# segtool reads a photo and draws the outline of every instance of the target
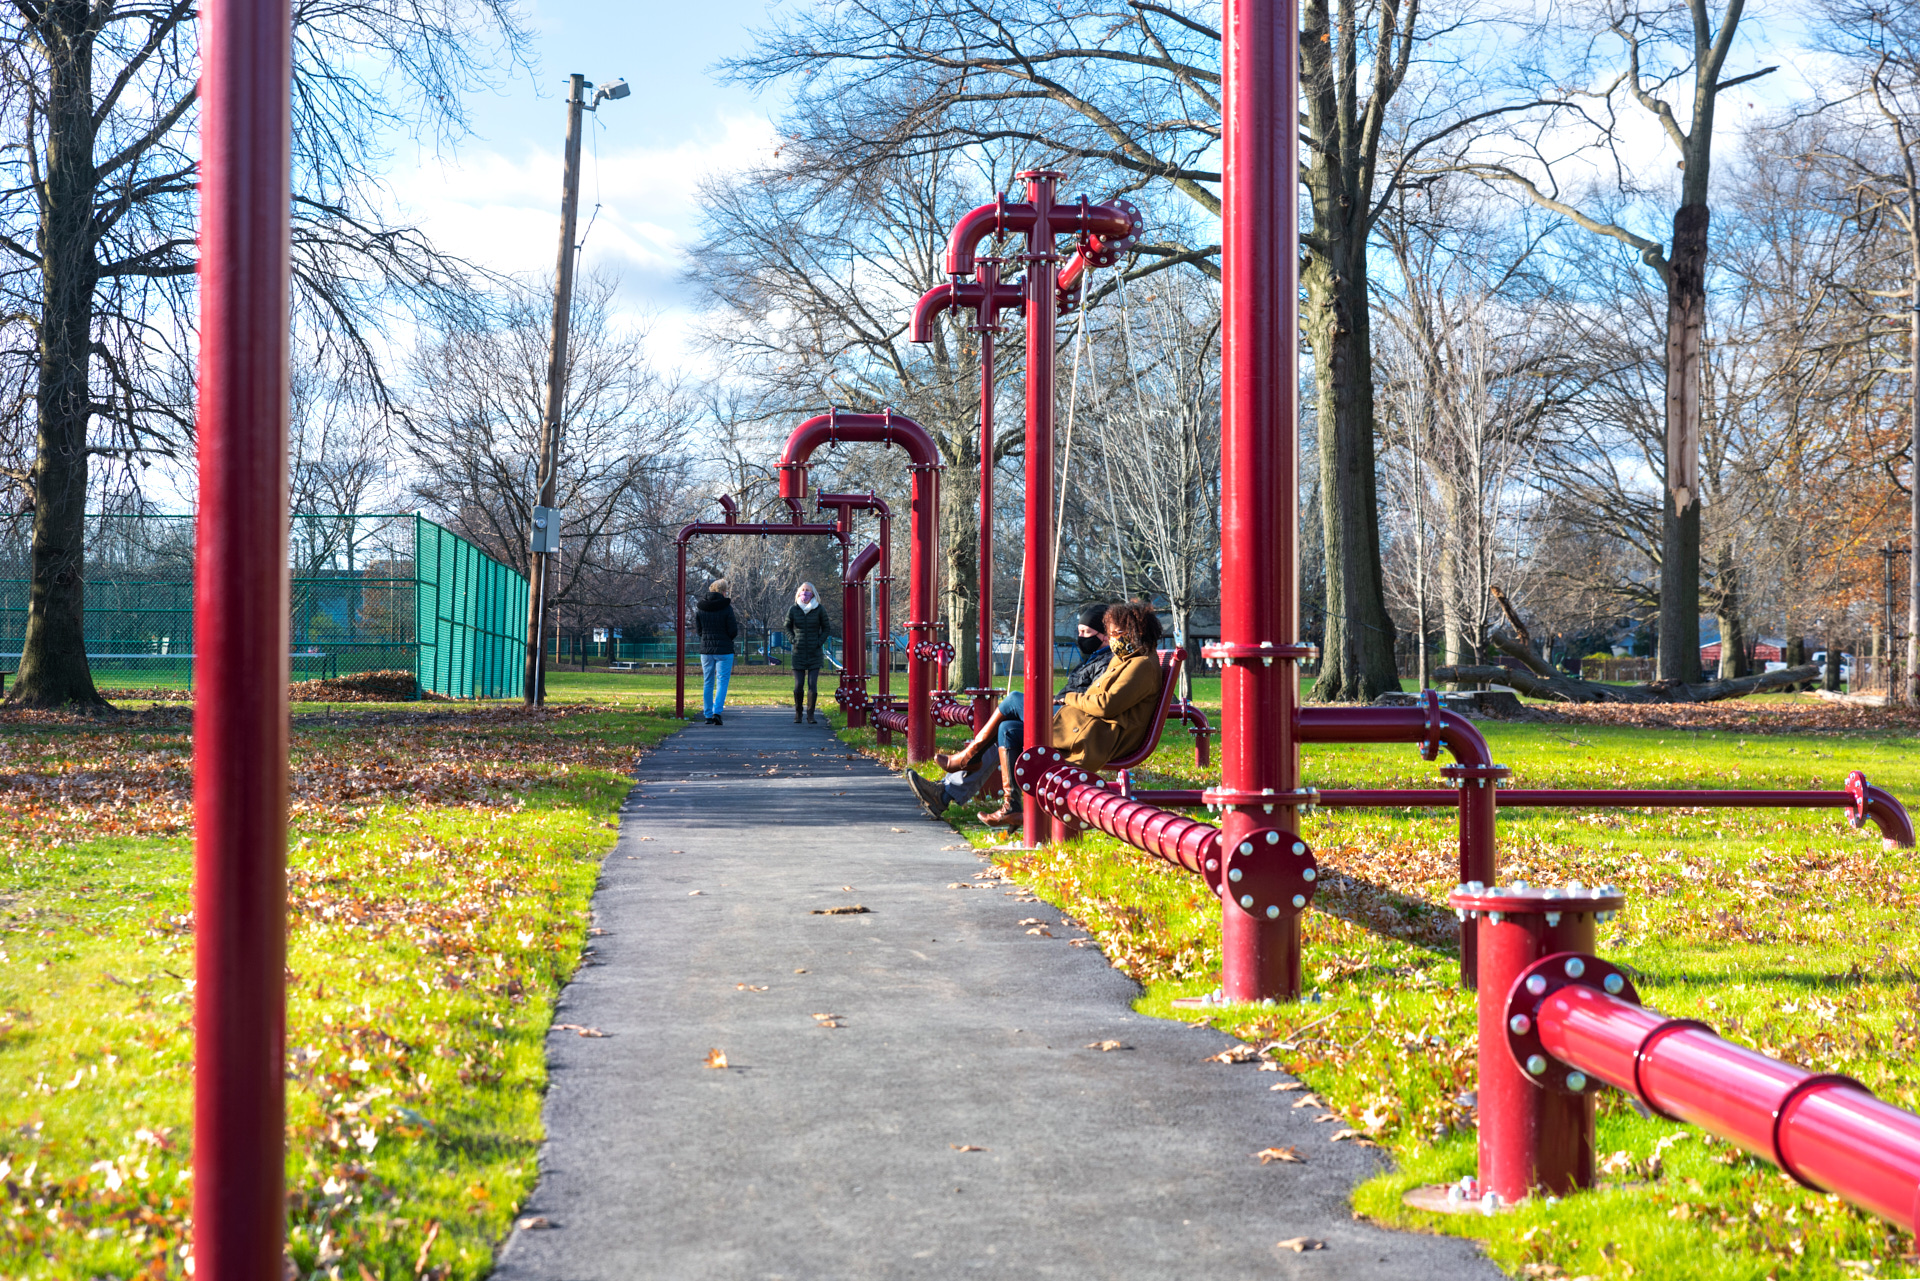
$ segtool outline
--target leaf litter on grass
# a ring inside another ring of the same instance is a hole
[[[287,1011],[289,1252],[299,1274],[479,1278],[534,1177],[546,1035],[555,991],[580,958],[592,888],[635,750],[670,727],[628,711],[591,721],[572,714],[535,720],[440,713],[440,720],[380,721],[295,735],[298,750],[331,758],[309,774],[345,782],[340,797],[313,796],[315,822],[289,854]],[[166,725],[145,733],[115,724],[24,732],[0,721],[0,759],[8,773],[0,838],[0,1096],[17,1098],[0,1139],[0,1275],[185,1277],[191,1014],[190,850],[180,837],[119,835],[40,845],[33,833],[81,831],[85,813],[118,806],[123,831],[163,832],[176,823],[187,741]]]
[[[1385,1145],[1399,1167],[1361,1186],[1355,1209],[1392,1224],[1478,1237],[1508,1272],[1707,1281],[1905,1275],[1915,1251],[1912,1237],[1687,1128],[1638,1114],[1614,1091],[1598,1096],[1600,1151],[1623,1156],[1597,1192],[1488,1218],[1432,1216],[1402,1207],[1399,1194],[1414,1183],[1447,1183],[1474,1171],[1476,1015],[1471,994],[1459,989],[1455,922],[1443,899],[1458,878],[1456,818],[1449,810],[1315,812],[1301,826],[1328,875],[1303,923],[1306,990],[1299,1004],[1204,1009],[1198,1019],[1260,1047],[1328,1103],[1346,1142]],[[1703,1019],[1734,1040],[1815,1069],[1854,1075],[1894,1104],[1920,1111],[1920,890],[1908,851],[1881,852],[1874,832],[1852,833],[1837,810],[1503,810],[1499,830],[1503,878],[1619,884],[1629,903],[1598,939],[1600,953],[1628,968],[1646,1000],[1671,1015]],[[1920,717],[1783,699],[1695,707],[1562,709],[1552,722],[1480,726],[1524,787],[1838,788],[1853,767],[1907,801],[1920,800]],[[982,879],[1010,879],[1082,922],[1110,963],[1146,986],[1142,1012],[1189,1017],[1170,1004],[1219,987],[1219,907],[1196,878],[1093,832],[1062,848],[981,850],[995,861]],[[1409,748],[1310,745],[1302,771],[1315,787],[1433,787],[1438,782]],[[1178,747],[1166,747],[1137,775],[1148,786],[1190,786],[1213,778]],[[899,748],[871,752],[900,768]]]

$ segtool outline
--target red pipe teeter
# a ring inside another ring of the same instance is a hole
[[[1612,888],[1469,885],[1456,888],[1449,900],[1462,916],[1479,917],[1481,928],[1479,1015],[1479,1177],[1455,1199],[1491,1210],[1538,1192],[1559,1196],[1593,1185],[1593,1094],[1601,1084],[1621,1088],[1659,1115],[1697,1125],[1765,1159],[1812,1188],[1832,1192],[1911,1231],[1920,1225],[1920,1116],[1885,1104],[1851,1078],[1811,1072],[1729,1042],[1698,1021],[1666,1017],[1643,1007],[1627,975],[1591,954],[1595,926],[1625,904]]]
[[[781,497],[795,503],[807,497],[807,462],[819,446],[840,442],[900,444],[909,453],[912,475],[910,531],[908,691],[906,728],[909,765],[919,763],[933,756],[932,687],[928,661],[910,652],[915,642],[930,640],[935,556],[937,551],[939,458],[932,437],[913,419],[887,411],[880,414],[835,411],[803,421],[788,437],[779,465]],[[889,724],[876,715],[875,724]]]

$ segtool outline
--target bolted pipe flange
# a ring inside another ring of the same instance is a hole
[[[1849,823],[1855,830],[1860,829],[1866,824],[1868,813],[1868,782],[1862,771],[1854,770],[1848,774],[1845,783],[1845,789],[1852,801],[1846,812]]]
[[[1259,919],[1281,919],[1299,914],[1310,904],[1317,886],[1319,870],[1311,851],[1297,834],[1283,829],[1267,828],[1244,833],[1238,843],[1225,848],[1217,887],[1223,902]]]
[[[1454,763],[1442,767],[1439,771],[1443,779],[1456,788],[1484,787],[1491,784],[1495,786],[1512,775],[1512,770],[1507,766],[1496,764],[1483,765]]]
[[[1618,967],[1596,957],[1563,951],[1543,958],[1521,974],[1509,991],[1505,1007],[1506,1042],[1516,1064],[1534,1085],[1553,1092],[1578,1095],[1591,1091],[1599,1083],[1546,1053],[1538,1029],[1538,1012],[1546,1000],[1556,992],[1570,986],[1589,988],[1636,1005],[1641,1003],[1633,983]]]
[[[1272,642],[1248,643],[1223,643],[1202,645],[1202,657],[1211,665],[1232,665],[1238,663],[1257,663],[1268,666],[1278,659],[1309,660],[1319,655],[1319,647],[1303,642],[1277,644]]]
[[[1263,813],[1271,813],[1276,806],[1291,806],[1302,809],[1310,809],[1319,802],[1318,789],[1308,788],[1293,791],[1237,789],[1216,786],[1202,790],[1202,804],[1223,809],[1251,809],[1257,806]]]
[[[1030,747],[1023,750],[1015,760],[1014,775],[1016,784],[1024,794],[1040,795],[1041,785],[1055,772],[1065,767],[1062,754],[1058,749]]]
[[[1442,710],[1439,693],[1431,688],[1420,692],[1419,705],[1423,713],[1423,737],[1419,744],[1419,752],[1422,760],[1435,761],[1443,747],[1442,736]]]

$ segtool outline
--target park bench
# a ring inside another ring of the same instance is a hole
[[[636,671],[640,668],[637,661],[614,661],[609,664],[609,671]]]

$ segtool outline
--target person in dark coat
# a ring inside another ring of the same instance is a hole
[[[1112,652],[1106,632],[1105,615],[1109,605],[1096,603],[1083,609],[1078,617],[1077,642],[1082,658],[1069,673],[1064,693],[1086,693],[1104,672],[1112,656]]]
[[[816,723],[815,711],[818,697],[818,680],[823,662],[824,643],[832,634],[831,622],[813,584],[805,581],[797,589],[786,620],[786,628],[793,647],[794,699],[794,719],[797,724],[802,719],[803,688],[805,718],[808,723]]]
[[[727,592],[728,583],[724,578],[710,584],[708,593],[697,600],[694,609],[694,621],[699,640],[703,687],[703,702],[706,724],[718,726],[723,724],[723,712],[734,659],[734,642],[739,633],[739,625]]]

